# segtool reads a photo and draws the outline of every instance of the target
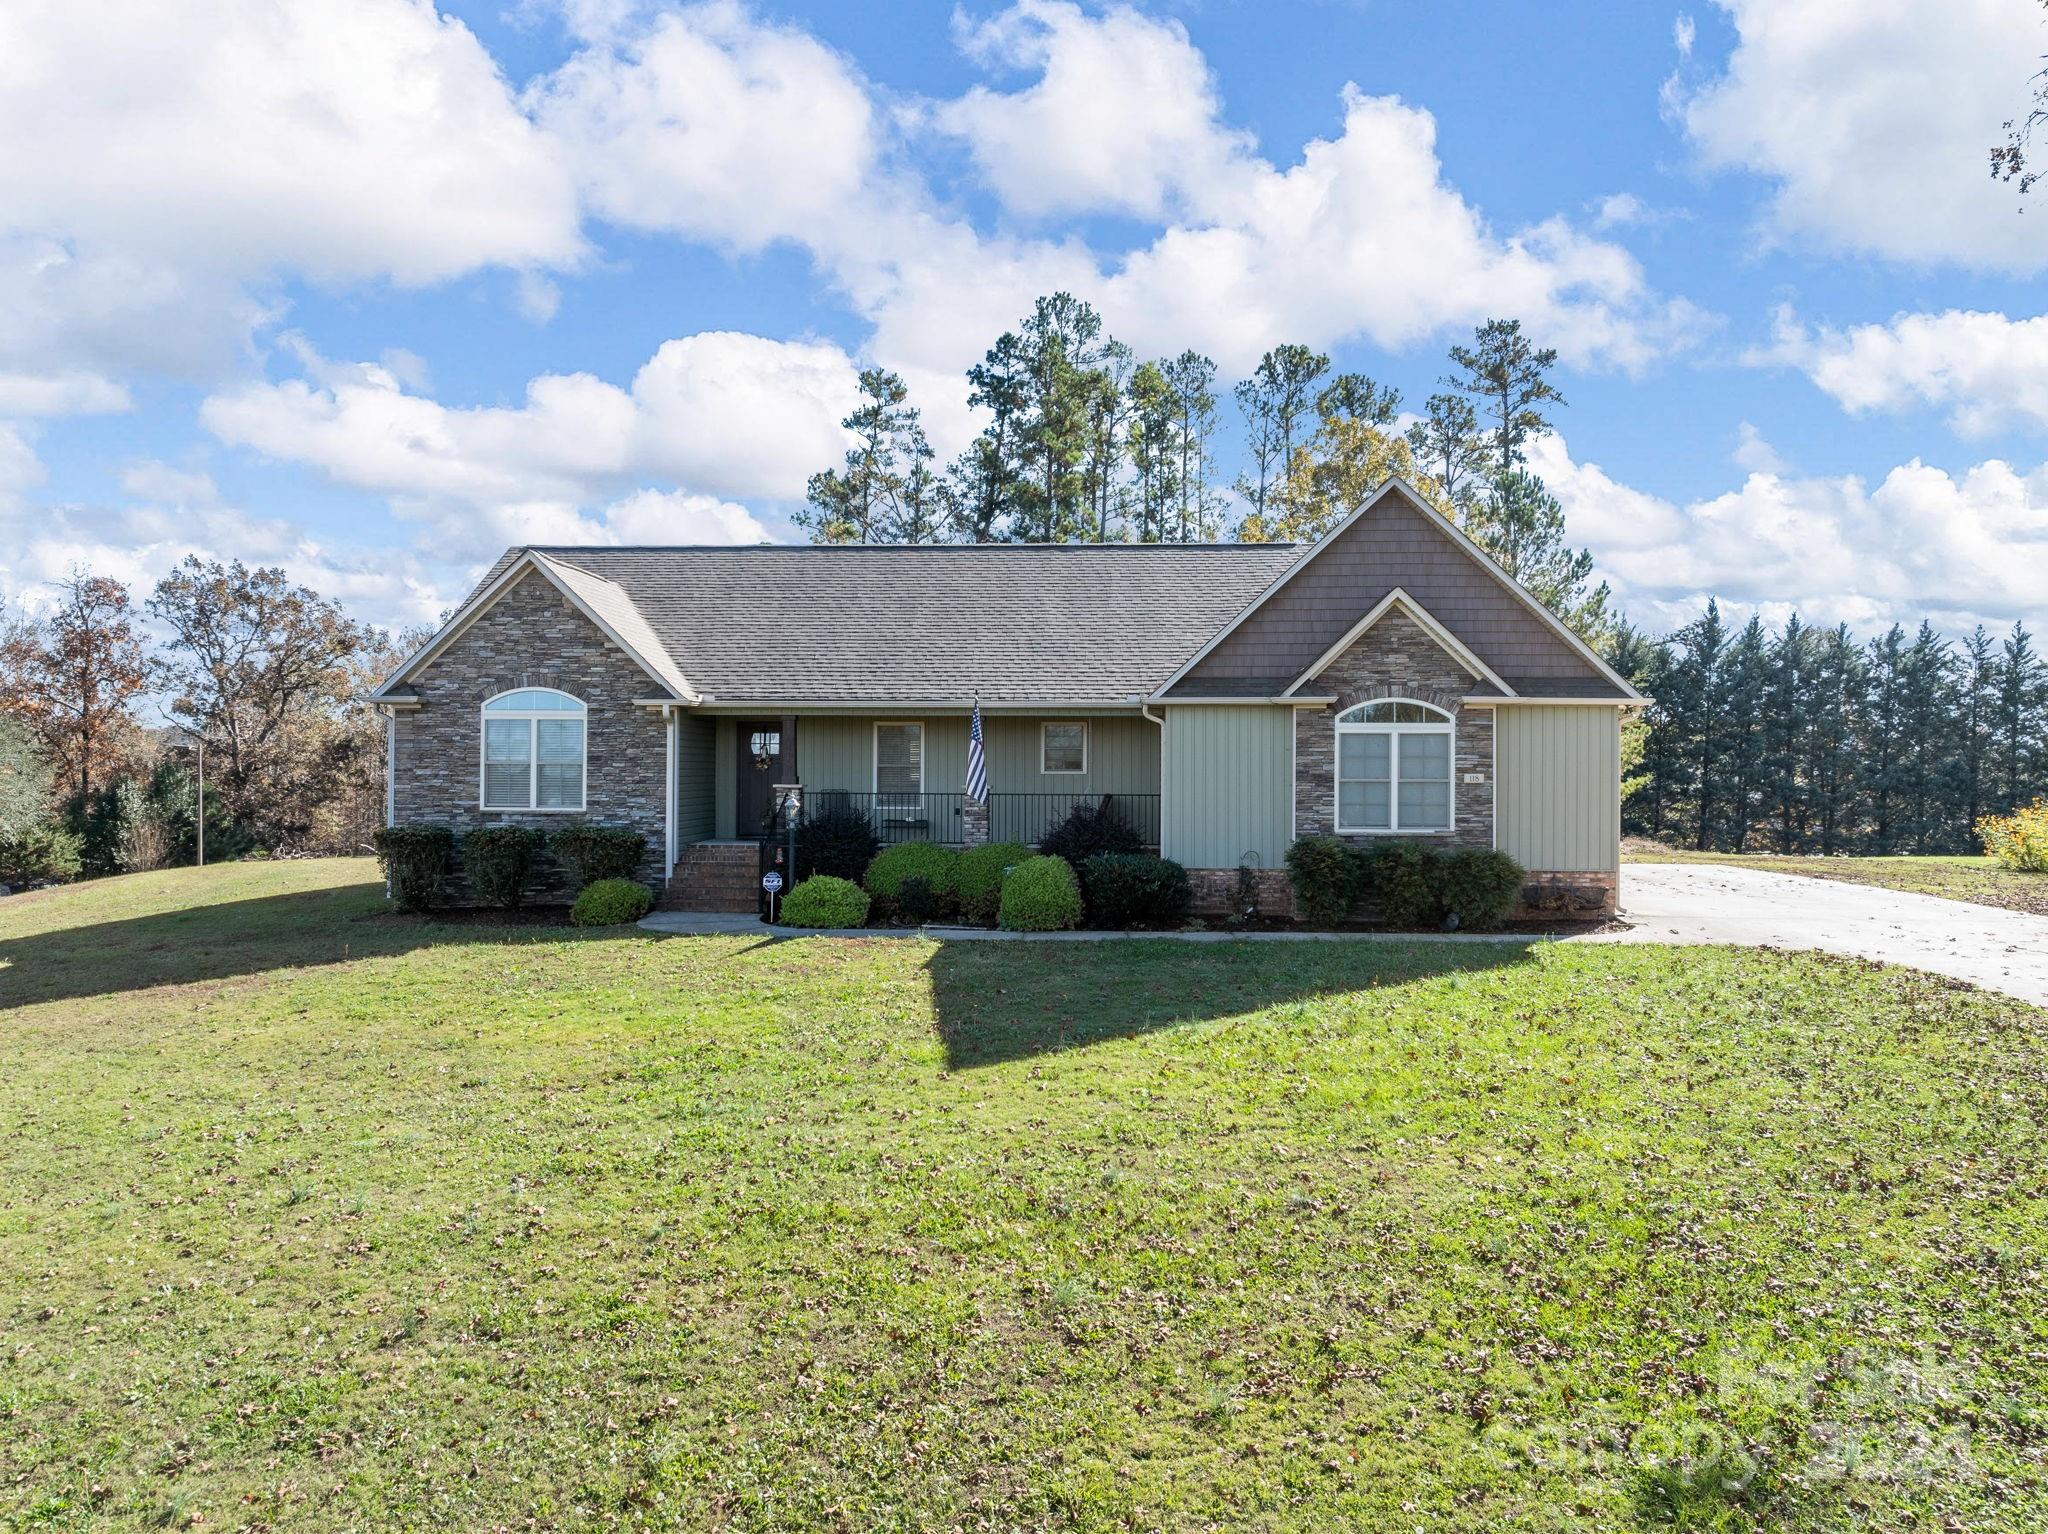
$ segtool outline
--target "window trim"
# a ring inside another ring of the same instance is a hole
[[[879,784],[879,731],[885,727],[914,727],[918,730],[917,743],[918,788],[905,795],[902,791],[888,791],[892,797],[914,798],[921,803],[926,777],[926,727],[923,719],[879,719],[874,721],[871,733],[871,785],[878,804],[884,793]]]
[[[518,686],[500,691],[479,704],[479,759],[478,806],[481,813],[492,815],[585,814],[588,801],[589,711],[586,701],[555,687]],[[575,805],[543,806],[538,803],[538,724],[545,720],[573,720],[580,724],[579,796]],[[525,805],[494,805],[488,802],[488,735],[491,722],[524,722],[527,726],[528,791]],[[576,706],[572,709],[516,709],[491,712],[490,705],[505,697],[527,691],[544,691],[568,700]]]
[[[1040,763],[1040,774],[1047,776],[1085,776],[1089,770],[1090,737],[1091,733],[1088,720],[1043,720],[1041,724]],[[1077,728],[1081,731],[1081,766],[1071,769],[1054,769],[1046,765],[1047,733],[1052,727]]]
[[[1334,722],[1332,827],[1338,835],[1447,835],[1455,833],[1457,822],[1456,714],[1434,703],[1407,696],[1388,696],[1367,699],[1340,712]],[[1400,822],[1400,737],[1405,734],[1448,737],[1446,823],[1422,827],[1403,827]],[[1342,739],[1350,735],[1380,734],[1389,737],[1388,773],[1389,823],[1384,826],[1350,826],[1342,820]],[[1376,705],[1410,704],[1422,708],[1439,717],[1429,722],[1373,722],[1348,718]]]

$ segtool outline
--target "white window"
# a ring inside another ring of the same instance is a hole
[[[922,724],[918,722],[883,722],[875,725],[875,790],[878,798],[887,803],[916,805],[922,792],[923,754]]]
[[[1045,774],[1085,774],[1087,770],[1088,727],[1084,722],[1048,722],[1041,726],[1041,772]]]
[[[549,689],[527,688],[503,693],[485,702],[482,709],[481,807],[488,811],[580,812],[584,809],[587,753],[585,704],[568,694]]]
[[[1432,705],[1397,698],[1363,704],[1339,715],[1336,724],[1337,830],[1341,832],[1407,832],[1448,831],[1452,824],[1453,723],[1450,714]]]

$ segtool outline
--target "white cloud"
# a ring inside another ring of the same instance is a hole
[[[1673,39],[1675,47],[1681,58],[1690,58],[1696,39],[1696,23],[1690,15],[1681,12],[1674,20],[1673,29]]]
[[[1739,36],[1723,75],[1695,90],[1673,82],[1666,99],[1710,166],[1748,169],[1775,182],[1770,218],[1782,235],[1912,263],[1941,261],[2022,273],[2048,266],[2048,248],[2012,188],[1991,181],[1987,151],[2004,137],[2001,125],[2024,109],[2029,78],[2048,44],[2039,7],[2016,0],[1720,0]]]
[[[203,472],[181,470],[157,460],[142,460],[128,465],[122,472],[120,480],[123,491],[140,501],[171,507],[201,507],[214,505],[219,499],[219,492],[211,476]]]
[[[198,21],[186,8],[138,2],[78,6],[70,0],[19,0],[0,9],[0,310],[0,366],[60,364],[116,372],[129,368],[204,371],[219,368],[270,306],[260,291],[280,275],[326,282],[431,283],[494,264],[523,268],[572,264],[583,254],[575,189],[556,146],[523,115],[492,58],[461,22],[439,15],[429,0],[219,0]]]
[[[126,388],[96,373],[73,369],[52,373],[0,372],[0,416],[61,416],[126,412],[132,403]]]
[[[661,230],[749,251],[781,239],[831,242],[849,204],[860,196],[875,168],[877,148],[873,104],[849,64],[803,31],[757,21],[729,0],[662,14],[637,37],[584,49],[531,91],[527,102],[541,128],[570,157],[591,208],[600,218],[631,228]]]
[[[2048,464],[2029,471],[1992,459],[1955,474],[1914,459],[1891,470],[1874,487],[1856,475],[1826,477],[1752,471],[1737,489],[1680,506],[1619,483],[1594,464],[1575,462],[1562,438],[1537,443],[1530,464],[1563,503],[1572,537],[1590,548],[1630,617],[1650,628],[1666,630],[1694,617],[1709,596],[1778,621],[1794,609],[1812,621],[1863,629],[1928,617],[1944,627],[2002,626],[2039,610],[2039,570],[2048,566]]]
[[[1773,345],[1752,355],[1754,361],[1795,366],[1851,413],[1896,412],[1922,406],[1946,410],[1948,423],[1957,433],[1970,438],[2013,427],[2038,429],[2048,425],[2048,315],[2013,321],[2001,313],[1954,310],[1896,315],[1887,323],[1857,325],[1844,330],[1805,327],[1787,310],[1777,315]]]
[[[712,497],[681,492],[641,489],[604,509],[606,527],[622,542],[633,544],[748,544],[768,541],[767,529],[744,507]]]
[[[934,120],[943,130],[965,140],[986,181],[1011,210],[1030,215],[1106,211],[1157,219],[1173,208],[1207,206],[1251,169],[1252,136],[1222,127],[1220,98],[1212,71],[1179,21],[1150,17],[1118,4],[1093,18],[1068,0],[1023,0],[975,26],[955,18],[961,49],[987,68],[1037,71],[1037,80],[1021,90],[1003,93],[979,85],[935,110]]]
[[[202,404],[202,420],[221,441],[317,468],[342,483],[388,496],[400,512],[429,520],[441,545],[476,555],[513,542],[612,541],[608,526],[591,509],[649,477],[670,481],[685,495],[668,508],[694,525],[716,526],[708,510],[719,498],[800,499],[809,473],[843,453],[846,435],[838,424],[856,398],[857,382],[851,359],[832,345],[711,332],[669,341],[637,372],[629,390],[587,374],[547,374],[531,380],[518,407],[450,407],[411,391],[385,364],[335,364],[308,356],[305,378],[252,384],[212,395]],[[650,502],[624,513],[638,522],[659,512]],[[733,524],[749,541],[759,535],[758,524]]]
[[[1752,422],[1745,420],[1738,424],[1736,445],[1730,457],[1737,466],[1753,472],[1780,474],[1787,472],[1789,465]]]

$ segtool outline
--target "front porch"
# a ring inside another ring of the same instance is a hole
[[[787,836],[777,788],[798,787],[803,820],[829,814],[859,814],[882,845],[925,840],[955,846],[1008,841],[1034,847],[1077,807],[1109,807],[1149,850],[1161,845],[1159,728],[1133,709],[1013,712],[983,709],[983,742],[989,785],[985,815],[974,813],[964,792],[971,714],[960,708],[907,708],[888,712],[818,711],[778,714],[727,709],[676,709],[670,717],[670,880],[664,908],[704,910],[750,910],[762,867],[760,846]]]

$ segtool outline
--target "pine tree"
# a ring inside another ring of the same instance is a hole
[[[2044,730],[2042,711],[2048,703],[2048,673],[2033,648],[2030,634],[2018,621],[2002,646],[1997,676],[1996,767],[2001,812],[2009,813],[2029,800]]]
[[[1693,805],[1692,843],[1696,851],[1712,850],[1722,818],[1724,736],[1727,720],[1724,662],[1728,639],[1716,602],[1710,600],[1703,616],[1674,635],[1675,662],[1667,676],[1665,706],[1676,731],[1675,747],[1682,765],[1681,791],[1689,789]]]
[[[1851,848],[1859,822],[1860,781],[1858,777],[1859,723],[1868,686],[1861,653],[1845,625],[1838,625],[1815,645],[1812,689],[1813,725],[1809,735],[1809,752],[1804,776],[1817,838],[1815,849],[1823,855],[1835,855]]]
[[[900,451],[906,430],[917,431],[917,412],[907,404],[907,388],[898,374],[874,367],[858,375],[862,403],[840,423],[858,439],[846,455],[842,469],[812,474],[808,486],[808,506],[793,517],[819,543],[864,543],[879,541],[889,502],[898,485]]]
[[[1253,467],[1235,481],[1233,488],[1250,509],[1248,516],[1265,517],[1272,492],[1288,475],[1304,423],[1312,408],[1314,386],[1330,365],[1329,357],[1300,344],[1284,344],[1266,352],[1252,374],[1234,387],[1233,394],[1247,425],[1246,447]]]
[[[1862,773],[1869,810],[1870,849],[1881,855],[1892,853],[1898,840],[1901,803],[1905,784],[1903,758],[1908,745],[1903,736],[1907,663],[1903,629],[1895,623],[1882,638],[1872,640],[1867,648],[1868,686],[1862,745]]]
[[[1727,651],[1720,692],[1725,701],[1725,722],[1721,744],[1727,788],[1726,817],[1720,841],[1727,851],[1744,851],[1753,824],[1762,812],[1767,774],[1762,746],[1764,709],[1769,677],[1769,648],[1761,618],[1753,615]]]
[[[1815,702],[1810,695],[1812,637],[1794,612],[1769,650],[1762,708],[1762,731],[1759,743],[1765,812],[1772,821],[1774,849],[1782,853],[1799,852],[1807,845],[1810,811],[1806,777]]]
[[[1980,623],[1963,643],[1960,655],[1956,807],[1961,819],[1962,834],[1956,845],[1970,846],[1969,831],[1987,811],[1991,800],[1998,692],[1997,644]]]

